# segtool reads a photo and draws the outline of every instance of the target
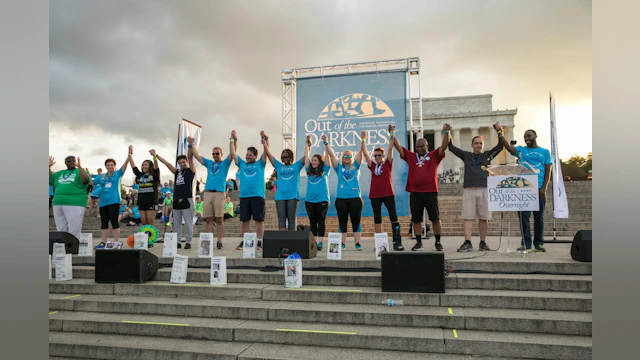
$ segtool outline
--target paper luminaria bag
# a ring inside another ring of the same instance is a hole
[[[211,258],[212,256],[212,251],[213,237],[213,233],[201,233],[200,236],[200,240],[198,250],[198,256],[202,258]]]
[[[52,278],[52,270],[51,272],[52,266],[52,257],[53,256],[49,255],[49,280],[53,279]]]
[[[381,260],[382,253],[390,251],[389,250],[388,234],[386,233],[375,233],[374,236],[376,248],[376,260]]]
[[[327,259],[336,260],[340,260],[342,251],[341,245],[342,243],[341,233],[328,233]]]
[[[244,234],[243,243],[243,258],[256,258],[257,235],[257,233],[246,233]]]
[[[64,255],[66,254],[65,245],[62,243],[54,243],[53,246],[52,256],[51,261],[52,261],[51,265],[53,269],[55,269],[59,261],[64,261]]]
[[[210,284],[213,285],[219,286],[227,284],[226,259],[226,257],[212,257],[211,268]]]
[[[93,246],[92,233],[82,233],[80,238],[79,241],[79,247],[78,256],[92,256],[93,254]]]
[[[73,279],[72,272],[72,254],[65,254],[58,258],[57,260],[55,269],[55,273],[56,281],[68,281]]]
[[[284,286],[288,288],[302,288],[302,261],[297,253],[294,253],[287,258],[283,261],[285,276],[285,282]]]
[[[139,232],[134,234],[134,249],[148,250],[148,234],[144,232]]]
[[[176,255],[177,255],[177,234],[175,233],[165,233],[163,247],[163,257],[172,257]]]
[[[170,281],[172,283],[186,283],[188,266],[188,256],[176,255],[173,258],[173,263]]]

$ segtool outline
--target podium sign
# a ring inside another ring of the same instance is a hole
[[[503,175],[489,176],[487,179],[487,186],[489,207],[489,211],[539,211],[539,201],[538,178],[536,173],[531,175]]]

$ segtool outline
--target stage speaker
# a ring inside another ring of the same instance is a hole
[[[382,291],[389,292],[437,293],[445,293],[445,262],[444,253],[440,252],[411,253],[391,252],[384,252],[381,257],[382,279]]]
[[[79,248],[79,240],[73,235],[67,232],[49,232],[50,243],[49,246],[49,254],[52,255],[53,249],[53,243],[61,243],[65,244],[66,254],[78,254]]]
[[[146,282],[154,276],[158,269],[158,257],[146,250],[131,249],[109,250],[100,249],[96,250],[95,263],[95,282],[100,283],[142,283]]]
[[[576,233],[573,239],[571,249],[571,257],[575,260],[583,262],[592,262],[592,230],[581,230]]]
[[[281,258],[286,257],[296,251],[302,259],[309,259],[317,256],[317,246],[313,234],[308,230],[301,231],[264,231],[263,248],[263,258]]]

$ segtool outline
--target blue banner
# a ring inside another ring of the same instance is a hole
[[[309,155],[324,154],[324,146],[321,139],[323,134],[327,134],[331,146],[338,159],[345,150],[351,150],[355,154],[359,151],[361,142],[361,131],[367,131],[366,145],[369,152],[378,147],[388,149],[389,141],[387,128],[390,124],[394,124],[401,144],[406,146],[406,122],[407,116],[406,75],[406,71],[351,75],[297,79],[297,95],[296,152],[297,156],[303,156],[306,136],[311,134],[312,144]],[[408,194],[405,189],[407,175],[407,165],[394,150],[393,170],[392,174],[398,216],[409,216]],[[371,174],[363,157],[360,175],[360,185],[364,204],[362,216],[373,216],[369,194]],[[335,203],[338,180],[333,168],[329,180],[331,200],[327,216],[336,216]],[[300,180],[300,197],[303,202],[306,192],[307,180],[304,170]],[[304,202],[298,208],[298,216],[307,216]],[[383,216],[388,216],[386,209],[383,205]],[[325,163],[331,164],[327,156]]]

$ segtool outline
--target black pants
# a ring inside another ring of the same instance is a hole
[[[341,233],[347,233],[347,224],[350,217],[353,232],[361,232],[361,223],[360,225],[363,202],[361,198],[340,199],[338,198],[335,203],[335,206],[337,211],[339,223],[339,228]]]
[[[111,223],[112,229],[116,229],[120,228],[118,220],[120,204],[113,204],[105,206],[99,208],[101,219],[101,229],[108,229],[109,222]]]
[[[310,222],[310,228],[312,233],[316,236],[324,237],[326,228],[325,223],[326,216],[328,209],[328,202],[316,203],[305,202],[306,209]]]
[[[384,204],[387,209],[391,223],[397,222],[397,216],[395,199],[394,195],[381,198],[374,198],[370,199],[372,205],[374,217],[374,224],[382,224],[382,204]]]

